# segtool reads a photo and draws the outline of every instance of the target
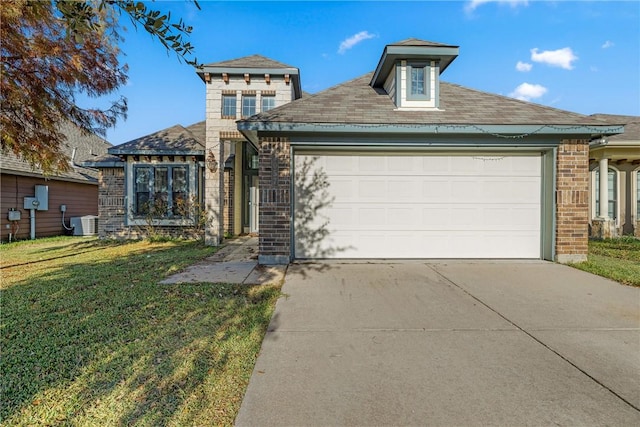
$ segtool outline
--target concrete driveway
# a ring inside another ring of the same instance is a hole
[[[388,263],[340,263],[291,265],[286,275],[283,298],[279,300],[235,424],[243,426],[432,425],[640,425],[640,289],[625,286],[564,266],[540,261],[416,262]]]

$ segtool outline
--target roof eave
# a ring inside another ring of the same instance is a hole
[[[237,125],[240,132],[249,138],[258,132],[279,132],[284,133],[288,132],[337,133],[369,133],[373,131],[381,133],[410,134],[465,134],[469,135],[480,134],[499,136],[504,136],[510,138],[521,138],[531,135],[587,135],[591,137],[623,133],[623,126],[577,124],[565,125],[549,125],[533,124],[529,125],[483,124],[387,124],[365,123],[301,123],[258,121],[239,121]]]
[[[407,46],[389,45],[384,49],[371,81],[371,87],[381,87],[396,61],[403,59],[411,60],[412,59],[435,59],[440,60],[440,74],[442,74],[446,69],[457,57],[459,53],[459,46]]]
[[[273,76],[276,75],[289,75],[293,82],[296,99],[300,98],[302,96],[302,92],[300,78],[300,72],[298,68],[291,67],[285,68],[272,68],[266,67],[262,68],[240,67],[233,67],[211,66],[203,65],[196,68],[196,72],[202,81],[206,83],[204,73],[217,74],[221,74],[226,73],[230,75],[242,75],[246,74],[255,75],[261,75],[268,74]]]
[[[177,156],[204,155],[205,151],[204,149],[198,150],[165,150],[143,149],[112,149],[114,148],[108,150],[108,153],[114,155],[136,155],[159,156]]]

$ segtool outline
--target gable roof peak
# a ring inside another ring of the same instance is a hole
[[[204,67],[227,68],[272,68],[276,69],[281,68],[285,69],[288,68],[296,68],[291,66],[264,56],[258,54],[254,54],[238,58],[205,64]]]
[[[436,47],[460,47],[457,46],[436,42],[424,40],[416,38],[408,38],[397,42],[391,43],[387,46],[415,46]]]

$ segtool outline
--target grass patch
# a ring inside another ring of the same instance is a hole
[[[593,240],[589,241],[589,250],[588,261],[581,263],[573,264],[573,267],[614,280],[626,285],[636,286],[640,286],[640,239],[636,239],[632,237],[623,237],[615,239]]]
[[[105,242],[92,239],[67,237],[32,241],[0,246],[2,264],[0,342],[2,354],[0,361],[0,423],[8,425],[231,425],[237,413],[279,292],[278,286],[250,287],[241,285],[207,284],[157,285],[158,281],[213,253],[212,248],[193,242]]]

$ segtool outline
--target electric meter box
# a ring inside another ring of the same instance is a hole
[[[12,210],[8,211],[8,221],[18,221],[22,218],[21,217],[20,211],[15,210]]]
[[[48,211],[48,186],[44,185],[35,185],[35,197],[38,202],[36,209],[40,211]]]

